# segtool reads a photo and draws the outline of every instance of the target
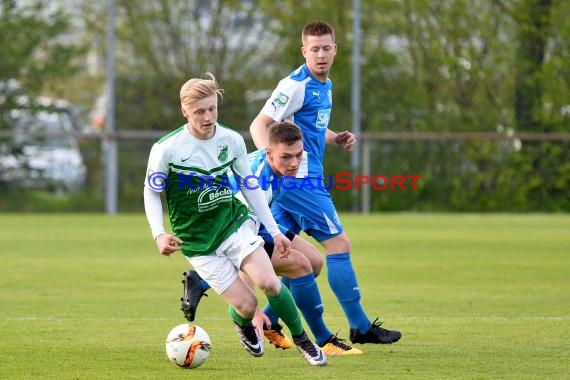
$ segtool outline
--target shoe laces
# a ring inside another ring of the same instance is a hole
[[[285,338],[284,334],[280,331],[282,331],[282,327],[278,325],[277,324],[274,328],[268,329],[264,324],[264,333],[270,340],[271,341],[277,343],[281,343]]]
[[[352,349],[352,347],[344,343],[347,340],[345,339],[340,338],[336,335],[333,335],[329,340],[327,343],[329,343],[339,348],[344,351],[348,351]]]
[[[313,357],[318,357],[318,353],[316,348],[312,342],[308,339],[307,339],[297,343],[298,348],[299,347],[310,356]]]
[[[372,323],[371,325],[371,329],[384,329],[380,327],[383,323],[383,321],[379,321],[379,320],[378,316]]]
[[[378,321],[378,317],[372,323],[370,330],[371,333],[381,337],[387,337],[391,332],[392,331],[382,328],[381,326],[383,322],[382,321]]]
[[[243,335],[249,342],[253,344],[257,344],[258,343],[258,339],[256,331],[254,326],[251,323],[245,326],[239,326],[238,324],[239,329]]]
[[[383,324],[383,321],[379,321],[379,317],[377,317],[372,323],[372,325],[379,327],[380,326]]]

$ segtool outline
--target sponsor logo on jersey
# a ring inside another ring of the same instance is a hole
[[[204,212],[212,210],[218,207],[219,203],[229,202],[232,200],[233,194],[230,189],[226,188],[219,190],[214,188],[204,190],[198,197],[197,203],[199,212]]]
[[[318,111],[316,123],[316,127],[324,129],[328,127],[329,122],[330,118],[330,114],[331,110],[329,109],[322,109]]]
[[[272,104],[275,110],[286,105],[289,100],[289,96],[281,92],[279,92],[277,96],[273,99]]]

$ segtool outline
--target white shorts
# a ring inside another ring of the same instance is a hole
[[[212,253],[200,256],[185,256],[202,279],[206,281],[216,293],[221,294],[235,281],[238,276],[242,261],[257,248],[263,244],[263,239],[256,234],[256,228],[255,223],[251,220],[247,220]]]

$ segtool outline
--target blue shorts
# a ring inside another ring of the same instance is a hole
[[[324,187],[321,179],[300,178],[296,179],[289,178],[284,181],[279,193],[275,198],[272,204],[271,209],[273,216],[278,223],[294,233],[299,234],[301,230],[305,232],[319,242],[327,240],[339,235],[344,231],[339,217],[330,195]]]
[[[261,224],[258,234],[264,241],[264,249],[271,259],[274,248],[274,241],[272,236],[267,230],[263,224]],[[295,236],[293,232],[281,225],[277,225],[281,231],[291,242]]]

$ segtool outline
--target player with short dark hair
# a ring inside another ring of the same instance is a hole
[[[284,276],[282,280],[290,290],[310,329],[317,343],[328,356],[363,354],[361,351],[350,346],[328,329],[323,318],[323,304],[315,279],[322,267],[322,257],[316,248],[299,236],[285,229],[281,230],[292,242],[291,253],[286,259],[274,253],[274,240],[262,224],[258,233],[265,242],[264,247],[277,274]],[[301,130],[294,123],[285,121],[269,126],[269,144],[266,149],[254,152],[249,155],[253,174],[257,177],[269,205],[274,198],[280,196],[279,179],[285,176],[294,176],[302,162],[303,143]],[[184,292],[182,300],[182,309],[187,319],[194,321],[197,305],[208,286],[193,270],[184,274]],[[267,326],[261,321],[265,336],[278,348],[286,349],[291,347],[290,341],[283,333],[277,317],[267,321]],[[236,198],[243,199],[241,192],[236,192]],[[271,312],[272,317],[274,313],[270,308]]]
[[[251,124],[250,131],[257,148],[261,149],[268,145],[268,127],[277,121],[288,120],[295,122],[302,130],[306,155],[305,164],[298,170],[297,177],[289,179],[280,196],[272,205],[272,212],[278,223],[297,234],[303,230],[320,243],[326,251],[327,275],[329,284],[342,307],[350,325],[350,338],[353,343],[394,343],[402,337],[399,331],[383,329],[377,321],[371,322],[362,308],[360,290],[350,256],[350,242],[344,230],[333,202],[327,189],[319,185],[323,180],[323,163],[326,144],[336,145],[347,151],[351,151],[356,143],[356,137],[353,133],[346,131],[337,134],[328,128],[332,109],[332,83],[328,76],[337,51],[334,30],[327,22],[317,21],[305,25],[301,37],[302,43],[301,52],[306,62],[279,82],[259,114]],[[312,186],[306,186],[309,180]]]

